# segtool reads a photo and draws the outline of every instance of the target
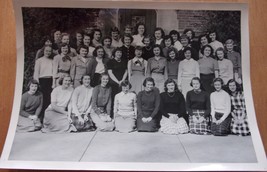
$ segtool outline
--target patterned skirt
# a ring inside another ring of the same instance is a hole
[[[182,118],[182,117],[178,119],[176,123],[172,122],[169,118],[167,118],[164,116],[162,116],[162,118],[160,122],[160,127],[161,125],[160,130],[161,132],[167,134],[175,134],[173,135],[182,134],[188,133],[189,129],[187,124],[184,118]]]
[[[246,117],[242,120],[235,120],[236,119],[232,118],[231,125],[231,132],[234,134],[241,135],[243,136],[250,135],[250,131],[248,121]],[[242,117],[242,113],[243,113],[241,109],[239,110],[235,110],[231,113],[233,114],[234,112],[234,116],[235,116],[239,119]]]
[[[197,134],[201,135],[210,133],[209,118],[205,118],[204,116],[205,110],[193,110],[193,116],[189,116],[189,123],[190,133]]]
[[[73,113],[71,115],[72,122],[75,127],[76,128],[78,132],[85,131],[94,131],[95,129],[93,122],[90,116],[88,116],[88,121],[84,121],[84,122],[82,125],[79,121],[77,116]],[[86,114],[83,114],[81,115],[84,120],[84,115]]]
[[[216,136],[225,136],[229,134],[230,132],[230,130],[231,118],[229,114],[228,116],[222,123],[218,124],[212,122],[211,125],[211,133]],[[221,113],[215,112],[215,117],[217,120],[221,118],[223,115],[223,113]]]

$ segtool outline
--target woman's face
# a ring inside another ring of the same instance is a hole
[[[31,83],[29,89],[30,94],[35,94],[38,88],[38,85],[36,84]]]
[[[45,47],[44,51],[44,55],[45,57],[49,57],[52,53],[52,48],[50,47]]]
[[[176,34],[172,34],[171,37],[172,37],[174,42],[176,42],[178,39],[178,35]]]
[[[69,50],[68,46],[63,46],[65,47],[61,47],[61,51],[63,55],[67,55],[68,54],[68,50]]]
[[[131,38],[129,37],[124,37],[124,43],[126,46],[130,46],[131,44]]]
[[[190,39],[192,39],[193,33],[192,35],[192,31],[187,31],[189,32],[186,32],[187,37]]]
[[[172,59],[175,59],[176,57],[176,55],[174,51],[170,51],[169,53],[169,57]]]
[[[122,92],[124,93],[128,93],[129,89],[129,88],[128,84],[127,86],[122,86]]]
[[[184,53],[186,59],[189,60],[191,57],[191,52],[192,51],[188,50]]]
[[[211,48],[210,47],[206,47],[204,50],[204,54],[207,58],[208,57],[211,55]]]
[[[150,39],[148,38],[144,38],[144,42],[145,46],[149,46],[150,44]]]
[[[236,92],[237,87],[235,82],[231,82],[230,84],[229,82],[229,89],[232,93]]]
[[[131,36],[132,32],[132,29],[130,28],[125,28],[124,34],[125,33],[126,34],[130,34]]]
[[[88,52],[88,50],[84,48],[80,48],[80,56],[85,57],[87,56]]]
[[[138,28],[138,34],[143,35],[145,30],[145,26],[143,25],[139,25]]]
[[[101,86],[105,87],[108,83],[109,81],[109,76],[107,75],[103,75],[101,79]]]
[[[222,85],[220,81],[216,81],[215,83],[214,81],[214,87],[216,91],[220,91],[222,87]]]
[[[52,46],[52,44],[51,40],[46,40],[45,45],[46,46]]]
[[[209,36],[212,42],[216,40],[216,33],[210,33]]]
[[[155,47],[153,50],[153,52],[155,56],[159,56],[160,54],[160,48],[159,47]]]
[[[170,47],[172,44],[171,39],[166,39],[165,41],[165,45],[166,47]]]
[[[228,43],[230,44],[226,44],[226,47],[227,51],[231,51],[229,52],[233,51],[233,47],[234,47],[232,43]]]
[[[115,57],[116,59],[120,59],[122,56],[122,51],[116,51],[115,53]]]
[[[83,38],[81,33],[76,33],[76,37],[77,41],[82,41],[82,37]]]
[[[94,39],[98,41],[100,41],[101,35],[99,31],[95,31],[94,34]]]
[[[69,44],[69,37],[70,36],[66,35],[64,37],[63,35],[61,42],[64,43]]]
[[[166,86],[167,90],[167,92],[171,92],[170,93],[175,91],[175,85],[172,81],[170,84],[169,82]]]
[[[189,44],[187,43],[189,43],[187,38],[182,38],[181,41],[182,46],[185,47]]]
[[[90,76],[87,76],[87,75],[83,77],[83,84],[85,87],[89,87],[90,85]]]
[[[192,86],[194,90],[199,90],[200,88],[200,82],[197,80],[192,80]]]
[[[68,76],[66,77],[64,77],[63,80],[62,85],[64,88],[68,88],[70,86],[71,82],[71,78]]]
[[[104,55],[104,50],[101,48],[100,47],[97,51],[97,57],[102,58]]]
[[[119,38],[119,34],[116,30],[115,32],[111,32],[111,36],[114,40],[118,40]]]
[[[111,46],[111,40],[110,39],[106,39],[103,41],[104,45],[104,46],[109,47]]]
[[[208,44],[208,40],[207,37],[203,36],[205,37],[201,37],[200,41],[202,46],[203,46]]]
[[[146,83],[145,90],[147,91],[151,91],[154,86],[153,87],[153,82],[147,81]]]
[[[59,41],[61,36],[61,32],[60,31],[56,31],[55,33],[54,31],[54,40]]]
[[[91,41],[91,38],[89,36],[85,35],[83,39],[83,41],[84,45],[89,46]]]
[[[154,35],[157,40],[160,40],[162,38],[162,34],[160,30],[156,30],[158,31],[155,31]]]
[[[135,50],[135,56],[139,58],[140,57],[142,56],[142,50]]]
[[[224,59],[224,52],[222,51],[217,51],[216,54],[217,52],[217,56],[219,59],[220,60]]]

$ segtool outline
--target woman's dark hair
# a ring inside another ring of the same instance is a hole
[[[219,51],[223,51],[224,55],[224,58],[226,58],[226,56],[225,49],[221,47],[217,48],[215,52],[215,56],[217,60],[219,59],[217,55],[218,50]]]
[[[94,49],[93,54],[94,55],[92,56],[97,57],[97,52],[99,49],[103,49],[104,55],[103,53],[103,57],[104,59],[106,54],[104,48],[102,46],[98,46]]]
[[[112,55],[114,58],[117,51],[121,51],[122,53],[122,48],[120,47],[115,48],[112,52]]]
[[[193,80],[195,80],[199,82],[200,84],[200,89],[202,84],[202,83],[199,77],[193,77],[190,83],[190,86],[193,87]]]
[[[92,35],[94,37],[95,32],[99,32],[100,33],[100,37],[102,37],[102,33],[100,29],[94,29]]]
[[[90,45],[92,41],[91,42],[92,38],[92,35],[88,34],[89,33],[84,33],[83,36],[83,40],[85,36],[89,37],[90,39]]]
[[[223,87],[224,83],[222,79],[220,78],[214,78],[212,84],[214,88],[214,83],[216,82],[220,82]]]
[[[126,37],[130,38],[132,44],[133,40],[133,37],[129,34],[124,34],[124,35],[121,40],[123,43],[124,45],[125,41],[124,43],[125,36]]]
[[[144,49],[140,46],[136,46],[135,49],[135,50],[139,50],[142,51]]]
[[[107,76],[109,79],[110,80],[109,74],[105,72],[100,75],[98,83],[101,84],[101,81],[104,76]],[[109,86],[109,82],[108,81],[107,86]]]
[[[130,86],[129,87],[130,90],[132,87],[131,83],[127,80],[125,80],[121,82],[120,89],[122,89],[122,87]]]
[[[177,50],[173,47],[172,47],[168,49],[167,52],[167,60],[170,61],[171,60],[171,56],[170,58],[169,53],[173,51],[175,54],[175,59],[178,60],[178,54]]]
[[[112,44],[112,38],[110,36],[107,36],[103,37],[103,38],[101,42],[104,47],[104,40],[109,39]]]
[[[164,82],[164,91],[167,92],[168,91],[167,86],[169,83],[174,83],[175,87],[175,91],[174,89],[175,92],[178,91],[178,87],[177,84],[173,79],[169,78]]]
[[[61,54],[62,52],[61,48],[67,46],[68,48],[68,53],[66,54],[69,54],[71,50],[70,51],[70,46],[66,43],[61,43],[59,47],[58,53]]]
[[[71,76],[69,75],[65,75],[64,77],[59,79],[58,83],[60,84],[58,85],[62,85],[63,83],[64,78],[68,77],[71,78]],[[71,80],[72,82],[72,79]]]
[[[145,38],[142,39],[142,43],[144,43],[144,39],[149,39],[150,41],[150,46],[154,44],[154,39],[151,37],[153,36],[147,35],[143,37]]]
[[[195,36],[195,32],[191,29],[185,29],[183,33],[184,34],[185,34],[190,31],[191,31],[192,35],[192,39],[191,37],[192,40]]]
[[[192,56],[192,48],[190,47],[186,47],[185,49],[184,47],[183,54],[187,51],[190,51]]]
[[[156,27],[158,28],[155,28],[154,33],[154,38],[155,36],[155,32],[157,31],[161,31],[162,36],[160,37],[164,38],[165,34],[164,30],[160,27]]]
[[[85,76],[89,76],[89,77],[91,81],[91,78],[89,74],[86,74],[82,76],[80,80],[80,84],[82,85],[83,84],[83,80]]]
[[[171,45],[175,45],[174,44],[173,38],[169,35],[165,35],[163,39],[164,46],[166,47],[165,41],[169,39],[171,40]]]
[[[119,35],[120,33],[120,32],[118,28],[119,27],[112,27],[110,31],[110,36],[112,33],[113,32],[118,32]]]
[[[160,50],[160,56],[163,56],[163,52],[161,46],[157,44],[155,44],[152,49],[153,50],[156,48],[159,48]],[[154,53],[155,52],[153,52],[153,53]]]
[[[152,77],[148,77],[144,79],[146,80],[143,81],[143,86],[146,87],[147,82],[152,82],[153,84],[153,86],[155,86],[155,82],[153,78]]]
[[[80,51],[82,48],[87,50],[89,53],[89,47],[88,47],[85,45],[80,45],[77,49],[77,53],[80,54]]]
[[[232,94],[232,93],[229,88],[230,83],[235,83],[236,87],[236,92],[241,92],[242,90],[241,85],[234,80],[235,79],[231,79],[227,82],[227,86],[226,84],[227,88],[226,86],[227,91],[231,96]]]
[[[138,34],[138,27],[142,25],[143,27],[144,25],[144,34],[143,35],[147,34],[146,33],[146,31],[145,24],[143,23],[138,23],[135,28],[135,33],[133,34]]]
[[[198,41],[200,46],[201,44],[201,39],[202,37],[206,37],[206,38],[208,41],[209,44],[211,41],[208,35],[207,34],[203,34],[198,37],[199,38]]]
[[[188,41],[188,45],[190,42],[190,40],[188,36],[184,34],[183,33],[180,37],[180,40],[185,39],[189,40]]]
[[[212,30],[208,31],[208,37],[211,33],[215,33],[216,37],[215,41],[216,40],[220,40],[219,39],[218,33],[216,29],[210,29]]]
[[[202,47],[201,50],[201,52],[204,56],[204,50],[208,47],[209,47],[211,51],[210,56],[214,55],[213,54],[213,49],[210,45],[206,45]]]
[[[31,83],[32,84],[37,85],[37,91],[35,92],[39,91],[40,87],[40,85],[38,81],[34,79],[32,79],[28,82],[27,87],[28,91],[30,88]]]
[[[171,30],[169,34],[170,36],[175,35],[177,35],[177,40],[180,40],[180,36],[179,32],[175,30]]]

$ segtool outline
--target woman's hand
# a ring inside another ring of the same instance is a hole
[[[89,120],[88,115],[84,115],[84,121],[87,122]]]
[[[107,122],[113,121],[112,120],[110,116],[107,116],[106,118]]]
[[[179,117],[177,115],[173,114],[168,114],[170,115],[169,118],[171,122],[176,123],[177,123],[177,121]]]
[[[69,117],[68,116],[68,120],[71,125],[73,122],[71,118]]]
[[[84,125],[84,120],[79,114],[78,118],[78,122],[80,125]]]
[[[151,121],[152,119],[152,117],[148,117],[147,119],[147,123]]]
[[[147,123],[147,118],[143,117],[142,120],[144,123]]]

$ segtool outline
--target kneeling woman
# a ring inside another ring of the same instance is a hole
[[[92,101],[92,108],[90,116],[95,124],[97,129],[101,131],[112,131],[114,128],[114,122],[111,118],[110,116],[111,114],[111,107],[112,103],[111,96],[111,88],[108,84],[109,80],[109,78],[108,74],[104,73],[100,75],[100,78],[101,84],[96,86],[93,90]]]
[[[136,98],[136,94],[132,92],[129,92],[129,89],[131,89],[131,83],[130,85],[129,81],[126,80],[121,83],[121,87],[122,91],[115,96],[114,103],[114,113],[115,125],[115,129],[120,132],[133,132],[136,126],[137,109]]]
[[[29,132],[39,130],[41,129],[41,123],[39,117],[40,113],[42,109],[43,101],[43,97],[42,93],[38,91],[39,85],[38,81],[34,80],[31,80],[28,85],[28,89],[30,89],[22,95],[20,110],[18,123],[17,126],[17,132]]]
[[[192,85],[193,89],[187,93],[186,102],[186,108],[189,115],[189,121],[190,133],[198,134],[202,135],[203,134],[208,134],[210,131],[209,121],[210,115],[210,97],[208,92],[202,90],[201,87],[200,78],[196,77],[194,77],[191,82],[191,87]]]
[[[137,120],[137,130],[140,131],[153,132],[158,131],[159,126],[158,111],[159,113],[160,103],[160,97],[159,90],[153,86],[155,86],[154,78],[148,77],[143,81],[144,90],[138,93],[137,100],[137,109],[138,113]]]
[[[161,126],[160,131],[166,134],[180,134],[187,133],[189,129],[186,120],[188,120],[188,115],[187,117],[185,106],[185,100],[181,92],[178,91],[178,88],[176,82],[172,79],[167,79],[164,84],[165,90],[166,91],[160,94],[161,100],[160,112],[163,115],[161,120],[160,123]]]
[[[223,84],[223,80],[220,78],[215,78],[213,82],[213,83],[215,90],[210,96],[211,108],[211,114],[212,118],[211,129],[212,134],[218,136],[223,136],[228,135],[230,131],[230,127],[231,119],[230,114],[229,116],[231,109],[231,102],[229,94],[222,89]]]
[[[90,76],[88,75],[83,75],[81,79],[81,85],[75,88],[74,92],[73,93],[71,101],[72,107],[72,111],[71,118],[73,123],[77,130],[78,131],[87,131],[94,130],[93,122],[92,121],[90,116],[91,106],[91,101],[93,89],[90,85]]]
[[[45,112],[43,124],[42,132],[49,133],[49,132],[62,133],[67,132],[76,131],[76,128],[71,123],[72,121],[70,117],[71,111],[71,107],[70,100],[73,92],[73,88],[70,86],[71,82],[71,78],[69,75],[65,75],[59,82],[60,86],[57,87],[52,91],[51,96],[51,103]]]

